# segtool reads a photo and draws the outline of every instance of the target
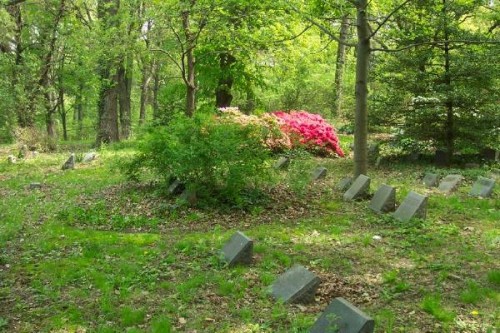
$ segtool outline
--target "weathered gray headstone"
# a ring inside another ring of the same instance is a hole
[[[428,197],[417,193],[412,191],[407,196],[398,208],[393,215],[397,220],[404,222],[408,221],[414,217],[424,219],[426,218],[427,209]]]
[[[368,316],[359,309],[341,297],[337,297],[331,302],[309,331],[311,333],[328,333],[332,332],[339,333],[373,333],[375,324],[374,320]]]
[[[278,277],[269,290],[271,294],[275,299],[283,301],[285,303],[306,303],[314,300],[316,290],[320,283],[320,279],[314,274],[301,265],[294,265],[294,266]]]
[[[382,162],[382,156],[378,156],[376,159],[375,163],[375,167],[378,168],[379,168]]]
[[[449,193],[455,190],[456,189],[463,178],[461,175],[447,175],[441,182],[439,185],[438,189],[442,192]]]
[[[491,196],[495,184],[495,180],[483,177],[478,177],[477,181],[474,183],[469,195],[474,196],[483,197],[485,198]]]
[[[97,154],[94,152],[90,152],[85,154],[82,160],[83,163],[89,163],[97,158]]]
[[[41,189],[42,186],[41,183],[35,182],[31,183],[30,182],[29,188],[32,190],[37,189]]]
[[[15,156],[13,155],[9,155],[7,159],[8,163],[11,164],[16,164],[17,162],[17,160]]]
[[[344,192],[347,191],[352,184],[352,178],[350,177],[346,177],[342,179],[341,180],[337,185],[337,189]]]
[[[252,262],[253,250],[253,241],[241,232],[237,231],[231,238],[223,247],[222,252],[224,259],[230,267],[238,264],[249,264]]]
[[[370,178],[365,175],[359,175],[355,180],[348,190],[345,192],[343,196],[344,200],[349,201],[361,199],[367,197],[369,188],[370,186]]]
[[[274,168],[277,169],[284,169],[288,167],[290,163],[290,159],[287,157],[283,156],[279,158],[274,165]]]
[[[315,169],[311,177],[312,181],[314,181],[325,178],[327,173],[327,169],[324,167],[317,167],[319,168]]]
[[[76,154],[72,153],[66,162],[63,164],[62,169],[65,170],[70,169],[74,169],[75,165],[75,155]]]
[[[379,188],[374,195],[372,199],[369,208],[378,213],[390,212],[395,210],[396,198],[396,188],[383,184]]]
[[[172,181],[167,190],[167,192],[171,195],[178,195],[180,194],[184,191],[185,187],[186,186],[177,179],[176,179]]]
[[[437,187],[438,185],[438,175],[433,173],[426,173],[423,179],[423,183],[426,187],[430,188],[431,187]]]
[[[376,162],[377,158],[378,159],[380,152],[380,145],[376,143],[370,143],[367,148],[368,160],[372,163]]]

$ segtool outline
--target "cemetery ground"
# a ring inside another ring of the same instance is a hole
[[[449,170],[432,169],[442,177],[449,173],[460,173],[464,179],[457,191],[447,195],[422,185],[422,176],[431,166],[423,164],[393,163],[370,169],[371,194],[383,183],[396,187],[398,205],[410,191],[429,195],[427,219],[401,223],[392,218],[390,214],[380,215],[369,210],[369,201],[344,202],[335,185],[352,171],[352,159],[293,159],[288,170],[276,171],[281,183],[268,191],[267,201],[257,203],[250,211],[223,211],[212,209],[179,208],[175,198],[165,198],[151,182],[131,183],[116,169],[117,162],[134,152],[128,147],[109,147],[99,152],[99,158],[87,164],[78,163],[74,170],[60,170],[69,153],[47,154],[9,165],[6,157],[16,148],[3,146],[0,153],[0,331],[17,332],[306,332],[333,298],[342,296],[375,319],[375,332],[495,332],[500,326],[500,203],[498,190],[488,199],[470,197],[468,193],[477,176],[487,174],[487,168]],[[314,303],[306,304],[282,304],[269,297],[268,288],[276,278],[294,264],[301,264],[319,276],[321,281]],[[254,240],[254,259],[250,266],[226,267],[220,260],[219,250],[237,229]],[[329,169],[326,178],[306,187],[310,173],[318,165]],[[41,189],[29,189],[32,182],[41,182]]]

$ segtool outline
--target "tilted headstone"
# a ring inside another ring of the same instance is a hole
[[[352,184],[352,178],[350,177],[344,177],[337,185],[337,189],[344,192],[347,191]]]
[[[463,178],[461,175],[448,175],[443,179],[442,179],[440,184],[439,185],[438,189],[442,192],[449,193],[455,190],[456,189]]]
[[[482,197],[487,198],[485,197],[490,197],[493,192],[494,187],[495,183],[495,181],[496,180],[483,177],[478,177],[477,181],[474,183],[469,195],[474,196]]]
[[[177,179],[176,179],[172,181],[167,190],[167,192],[171,195],[178,195],[180,194],[184,191],[185,187],[186,186]]]
[[[324,167],[317,167],[319,168],[315,169],[312,175],[312,181],[314,181],[325,178],[327,173],[327,169]]]
[[[89,163],[97,158],[97,154],[94,152],[90,152],[85,154],[82,160],[83,163]]]
[[[325,333],[329,332],[344,333],[373,333],[375,324],[374,320],[342,297],[337,297],[331,302],[309,331],[311,333]]]
[[[17,158],[13,155],[9,155],[7,159],[8,163],[11,164],[16,164],[17,162]]]
[[[417,193],[412,191],[407,196],[398,208],[393,215],[397,220],[404,222],[408,221],[414,217],[424,219],[426,218],[427,209],[428,197]]]
[[[374,195],[372,199],[369,208],[378,213],[390,212],[395,210],[396,198],[396,188],[383,184],[379,188]]]
[[[249,264],[252,262],[253,250],[253,241],[241,232],[237,231],[231,238],[223,247],[222,252],[224,259],[230,267],[238,264]]]
[[[35,182],[31,183],[30,182],[29,188],[32,190],[37,189],[41,189],[42,187],[41,183]]]
[[[62,169],[62,170],[73,169],[74,169],[75,165],[75,155],[76,154],[72,153],[66,162],[63,164]]]
[[[274,165],[274,168],[277,169],[284,169],[288,167],[290,163],[290,159],[287,157],[283,156],[279,158]]]
[[[348,190],[345,192],[343,196],[344,200],[349,201],[355,200],[362,199],[368,196],[368,192],[370,185],[370,178],[365,175],[359,175],[355,180]]]
[[[306,303],[314,300],[315,293],[320,283],[320,279],[314,274],[301,265],[294,265],[294,266],[278,277],[269,290],[271,294],[275,299],[283,301],[285,303]]]
[[[433,173],[426,173],[423,179],[423,183],[426,187],[430,188],[431,187],[437,187],[438,185],[438,175]]]

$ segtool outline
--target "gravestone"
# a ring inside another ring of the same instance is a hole
[[[344,194],[343,196],[344,200],[349,201],[361,199],[367,197],[369,188],[370,186],[370,178],[364,175],[359,175],[350,187]]]
[[[382,162],[382,156],[378,156],[375,162],[375,167],[378,168],[379,168]]]
[[[82,160],[83,163],[89,163],[97,158],[97,154],[94,152],[90,152],[85,154]]]
[[[324,167],[317,167],[319,168],[315,169],[311,177],[312,181],[314,181],[325,178],[327,173],[327,169]]]
[[[373,333],[375,324],[374,320],[368,316],[359,309],[341,297],[337,297],[331,302],[309,331],[311,333],[324,333],[328,332],[345,333]]]
[[[390,212],[395,210],[396,198],[396,188],[383,184],[379,188],[374,195],[372,199],[369,208],[378,213]]]
[[[11,164],[16,164],[17,162],[17,160],[15,156],[13,155],[9,155],[7,159],[8,163]]]
[[[495,184],[495,180],[483,177],[478,177],[477,181],[474,183],[469,195],[473,196],[484,197],[482,198],[490,197],[493,192],[493,189]]]
[[[456,175],[452,174],[454,175],[448,175],[443,179],[442,180],[438,187],[439,191],[447,193],[450,193],[456,189],[463,178],[461,175]]]
[[[233,266],[239,264],[249,264],[252,262],[253,250],[253,241],[241,232],[238,230],[224,246],[222,250],[222,254],[225,260],[229,266]]]
[[[27,146],[28,145],[22,145],[22,147],[20,149],[18,156],[18,158],[23,159],[27,159],[29,156],[29,150]]]
[[[288,167],[290,163],[290,159],[287,157],[283,156],[279,158],[274,165],[274,168],[277,169],[284,169]]]
[[[316,290],[320,283],[320,279],[314,274],[301,265],[294,265],[294,266],[278,277],[269,290],[271,294],[275,299],[283,301],[285,303],[306,303],[314,300]]]
[[[491,161],[498,161],[499,157],[499,151],[489,148],[484,148],[481,152],[481,154],[484,160]]]
[[[177,179],[174,179],[170,184],[167,190],[167,192],[171,195],[178,195],[184,192],[185,187],[186,186]]]
[[[380,152],[380,148],[379,144],[375,143],[372,143],[368,145],[367,149],[367,153],[368,159],[370,163],[374,163],[378,159]]]
[[[449,163],[448,153],[446,151],[442,150],[436,150],[435,155],[435,165],[438,166],[447,166]]]
[[[66,162],[63,164],[62,169],[62,170],[73,169],[75,168],[75,155],[76,154],[72,153]]]
[[[32,183],[31,182],[29,186],[30,190],[38,189],[41,189],[42,187],[41,183],[35,182]]]
[[[337,189],[344,192],[348,190],[352,183],[352,178],[350,177],[344,177],[337,185]]]
[[[398,221],[406,222],[415,217],[425,219],[427,210],[428,197],[417,193],[412,191],[407,196],[398,208],[393,215]]]
[[[423,184],[427,187],[429,188],[438,186],[438,175],[433,173],[426,173],[423,179]]]

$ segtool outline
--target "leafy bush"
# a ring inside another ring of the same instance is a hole
[[[143,167],[153,170],[159,177],[163,178],[166,185],[174,178],[178,179],[185,183],[188,190],[195,192],[199,203],[220,204],[242,207],[252,203],[248,193],[254,194],[259,184],[268,179],[271,174],[269,166],[264,165],[269,153],[263,144],[263,131],[261,126],[249,124],[245,126],[241,126],[226,122],[212,116],[202,115],[197,115],[193,118],[180,116],[172,120],[167,126],[156,128],[146,135],[139,146],[140,154],[132,161],[128,165],[127,173],[132,177],[139,176]]]
[[[319,115],[310,113],[303,111],[292,111],[288,113],[280,111],[277,111],[273,113],[281,122],[281,127],[283,132],[289,135],[294,146],[303,146],[313,151],[320,153],[334,153],[343,158],[344,154],[340,147],[338,138],[333,127],[329,124]]]

